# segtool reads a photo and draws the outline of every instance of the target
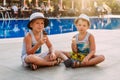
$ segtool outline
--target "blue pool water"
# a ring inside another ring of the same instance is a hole
[[[13,38],[22,37],[28,32],[27,23],[30,21],[27,19],[23,20],[19,19],[15,20],[16,19],[9,20],[11,19],[7,20],[8,19],[4,20],[1,19],[0,22],[0,36],[1,40],[3,38]],[[76,29],[74,23],[73,23],[75,18],[61,18],[59,19],[50,19],[50,23],[49,26],[45,27],[47,28],[45,29],[48,34],[48,35],[57,34],[65,33],[70,32],[76,31]],[[119,29],[120,27],[120,18],[90,18],[91,24],[91,29],[108,29],[112,30],[115,29]]]

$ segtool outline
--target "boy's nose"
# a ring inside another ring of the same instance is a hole
[[[79,28],[79,29],[83,29],[83,26],[82,26],[80,27]]]

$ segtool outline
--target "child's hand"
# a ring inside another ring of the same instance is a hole
[[[56,60],[56,55],[53,53],[50,54],[50,59],[51,61]]]
[[[72,38],[72,43],[76,43],[76,39],[74,38]]]
[[[87,56],[83,59],[82,64],[87,64],[89,59],[88,58]]]
[[[38,43],[42,44],[46,43],[47,39],[47,37],[44,37],[38,41],[40,42]]]

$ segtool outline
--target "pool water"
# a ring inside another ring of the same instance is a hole
[[[3,20],[1,18],[0,23],[0,36],[1,40],[3,38],[14,38],[21,37],[26,36],[24,35],[28,32],[27,23],[30,21],[27,19],[11,19],[7,20],[9,19]],[[76,18],[59,18],[61,19],[53,18],[55,19],[51,18],[50,20],[50,24],[45,28],[45,30],[48,34],[49,35],[58,34],[70,32],[76,31],[76,29],[74,23],[74,19]],[[90,18],[91,24],[91,29],[110,29],[108,30],[119,29],[120,27],[120,18]]]

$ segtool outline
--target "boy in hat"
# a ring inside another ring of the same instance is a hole
[[[28,28],[30,29],[26,36],[24,38],[23,43],[22,54],[21,56],[23,65],[26,66],[30,66],[31,69],[36,70],[38,67],[43,66],[53,66],[57,64],[59,64],[58,56],[59,57],[62,59],[67,59],[67,57],[63,54],[61,52],[57,51],[54,50],[50,41],[44,30],[44,29],[47,25],[48,27],[49,21],[47,18],[46,19],[42,13],[37,12],[32,14],[31,14],[29,23],[28,24]],[[49,50],[50,51],[46,52],[41,53],[41,48],[43,47],[40,47],[44,44],[46,44]]]

